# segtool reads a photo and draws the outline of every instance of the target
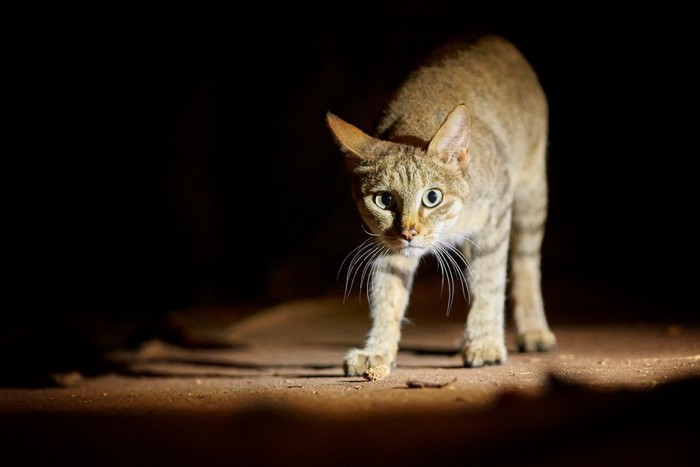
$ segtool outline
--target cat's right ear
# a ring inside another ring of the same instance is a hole
[[[343,120],[330,112],[327,112],[326,117],[328,125],[336,140],[347,155],[362,159],[367,158],[371,148],[381,141],[368,135],[353,125]]]
[[[436,157],[444,163],[460,170],[464,170],[467,165],[469,158],[469,154],[468,150],[471,132],[471,118],[466,106],[464,104],[460,104],[451,111],[430,142],[427,151],[429,155]]]

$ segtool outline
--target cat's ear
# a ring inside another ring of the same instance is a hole
[[[444,163],[458,169],[464,169],[467,165],[469,157],[468,149],[471,131],[470,115],[465,105],[460,104],[451,111],[430,142],[427,151],[429,156],[436,157]]]
[[[336,140],[347,155],[359,158],[366,158],[370,148],[381,141],[368,135],[353,125],[343,120],[330,112],[327,112],[326,118],[328,125],[332,132]]]

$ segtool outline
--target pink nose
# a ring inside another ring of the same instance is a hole
[[[407,227],[409,228],[404,228],[401,233],[401,236],[405,239],[410,242],[417,234],[418,236],[418,231],[413,227]]]

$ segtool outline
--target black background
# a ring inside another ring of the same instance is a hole
[[[21,314],[79,310],[91,313],[151,313],[211,303],[268,302],[340,290],[336,275],[344,256],[365,238],[342,173],[343,162],[324,123],[329,110],[369,132],[392,89],[424,52],[455,35],[479,31],[501,33],[518,45],[538,72],[550,102],[550,214],[544,248],[544,281],[563,280],[618,292],[650,304],[665,319],[694,319],[691,300],[695,285],[696,128],[695,34],[686,22],[692,13],[670,7],[616,11],[588,2],[543,8],[494,2],[403,2],[368,4],[249,5],[211,12],[186,6],[176,10],[54,11],[31,17],[9,43],[5,72],[10,76],[9,139],[20,143],[6,153],[8,258],[10,311]]]

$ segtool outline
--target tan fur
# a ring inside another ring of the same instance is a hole
[[[468,281],[471,304],[466,324],[463,357],[466,367],[500,363],[506,360],[504,318],[507,266],[510,259],[510,289],[520,350],[545,351],[555,347],[555,338],[548,328],[541,293],[540,251],[547,211],[546,157],[548,112],[545,95],[532,68],[513,45],[501,38],[489,36],[472,43],[452,43],[435,52],[425,64],[410,74],[385,109],[373,137],[329,112],[327,122],[342,150],[346,153],[354,182],[353,195],[372,236],[356,250],[348,274],[354,278],[360,270],[368,285],[372,326],[363,349],[350,350],[343,361],[346,375],[362,375],[377,367],[393,364],[397,355],[401,326],[419,259],[424,254],[435,254],[446,278]]]

